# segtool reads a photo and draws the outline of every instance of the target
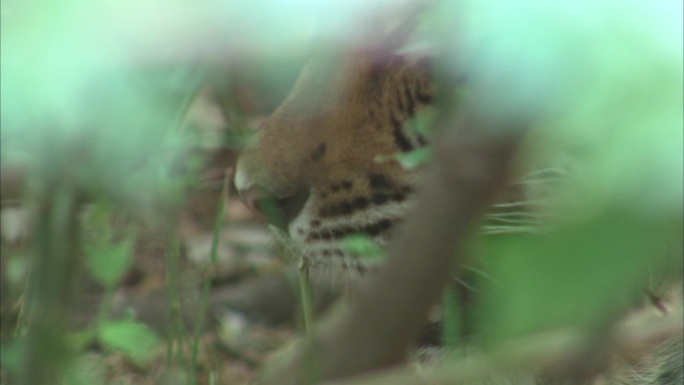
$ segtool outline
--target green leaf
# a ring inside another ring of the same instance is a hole
[[[93,329],[88,329],[81,331],[76,332],[68,334],[69,341],[72,346],[74,346],[76,351],[81,351],[85,349],[88,344],[92,343],[94,338],[95,338],[95,334]]]
[[[431,158],[431,149],[428,145],[408,152],[401,152],[387,156],[379,155],[375,157],[375,161],[379,163],[392,161],[396,161],[405,169],[410,170],[415,169],[426,163]],[[418,135],[429,138],[431,136],[430,130],[436,117],[436,110],[433,108],[423,108],[410,118],[404,124],[404,129],[412,131],[414,135]]]
[[[407,126],[415,133],[427,137],[431,137],[431,128],[432,128],[437,116],[437,109],[433,107],[423,107],[417,111],[412,117],[408,119]],[[463,92],[461,88],[457,88],[455,92],[459,91],[459,94]]]
[[[156,348],[160,341],[155,332],[143,324],[130,321],[117,321],[104,324],[99,331],[99,338],[101,343],[109,348],[122,351],[138,364],[144,364],[154,357]]]
[[[490,285],[484,290],[479,323],[488,342],[496,343],[511,337],[547,329],[571,325],[591,329],[596,327],[630,305],[640,294],[641,286],[652,272],[662,273],[671,263],[665,245],[670,245],[681,225],[668,221],[658,222],[619,210],[607,210],[604,214],[581,223],[575,223],[548,235],[519,235],[490,237],[487,241],[484,261],[496,279],[498,285]]]
[[[70,385],[82,385],[105,384],[105,375],[106,367],[103,365],[101,357],[94,353],[87,353],[80,356],[64,368],[64,375],[65,379],[62,383]]]
[[[86,262],[89,269],[95,279],[106,287],[112,287],[127,273],[132,263],[132,257],[133,241],[129,239],[115,243],[104,239],[100,239],[85,246],[86,256]]]
[[[363,234],[355,234],[345,237],[342,241],[342,249],[361,258],[361,259],[374,261],[382,259],[382,250],[371,238]]]
[[[15,258],[9,259],[6,270],[6,276],[8,281],[12,284],[19,284],[23,283],[29,270],[28,263],[26,262],[30,259],[22,255],[20,255]]]
[[[400,164],[404,169],[414,169],[420,166],[426,162],[430,157],[431,153],[431,149],[427,147],[423,147],[412,151],[407,153],[403,153],[397,154],[396,158]]]
[[[128,236],[119,241],[114,241],[115,235],[112,226],[116,218],[111,205],[105,202],[101,201],[89,207],[87,213],[85,226],[87,230],[84,235],[85,239],[85,248],[86,265],[90,272],[97,281],[108,288],[113,287],[128,271],[132,263],[134,239]]]
[[[7,371],[15,375],[19,373],[23,365],[22,359],[25,354],[25,340],[13,340],[8,342],[4,342],[0,347],[0,355],[2,358],[2,366],[7,369]]]
[[[431,154],[431,149],[428,147],[423,147],[409,152],[403,153],[397,153],[393,155],[387,156],[376,156],[375,159],[376,162],[381,163],[392,161],[396,161],[405,169],[414,169],[420,166],[426,162],[430,158]]]

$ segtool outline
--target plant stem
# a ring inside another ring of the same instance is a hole
[[[304,263],[301,267],[299,276],[300,290],[300,295],[302,307],[303,323],[303,329],[305,334],[309,334],[311,332],[313,325],[313,299],[308,264]]]
[[[449,349],[456,347],[461,328],[459,315],[460,311],[457,301],[457,298],[453,284],[446,287],[442,296],[442,316],[441,341],[444,347]]]
[[[205,323],[205,318],[208,311],[208,307],[211,284],[209,277],[205,274],[203,278],[202,293],[198,318],[195,324],[194,337],[192,348],[192,353],[191,360],[193,368],[197,367],[197,360],[199,348],[200,336]],[[213,230],[212,240],[210,254],[210,267],[217,263],[217,251],[224,220],[225,208],[228,191],[229,179],[232,175],[232,170],[226,171],[226,179],[223,185],[219,201],[217,213]],[[206,271],[211,269],[204,269]]]
[[[75,274],[78,264],[78,255],[80,250],[78,224],[76,190],[66,182],[59,181],[50,185],[46,183],[39,193],[33,231],[32,254],[32,280],[29,289],[28,329],[22,370],[19,385],[45,385],[59,383],[63,370],[68,366],[73,355],[65,334],[70,320]]]

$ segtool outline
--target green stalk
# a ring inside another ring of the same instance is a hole
[[[445,289],[442,296],[442,317],[441,340],[443,346],[448,349],[452,349],[456,347],[458,342],[461,327],[459,314],[461,313],[458,303],[456,292],[456,288],[452,285],[448,285]]]
[[[73,351],[67,340],[66,332],[69,324],[72,305],[74,279],[78,264],[79,245],[76,190],[67,183],[59,181],[50,186],[46,183],[37,200],[37,214],[34,222],[32,246],[32,280],[29,289],[28,330],[23,361],[19,381],[19,385],[51,385],[60,382],[64,369],[70,365],[73,357]]]
[[[182,328],[178,322],[183,322],[180,313],[180,303],[178,291],[178,284],[177,280],[179,257],[177,240],[173,232],[173,227],[172,225],[167,233],[169,238],[166,262],[166,288],[167,292],[166,299],[166,307],[168,326],[167,365],[171,366],[174,356],[174,343],[178,344],[177,345],[178,354],[182,354]]]
[[[307,335],[311,333],[313,326],[313,298],[310,279],[310,272],[308,264],[304,263],[301,267],[299,276],[300,292],[300,297],[302,308],[304,334]]]
[[[209,277],[205,275],[203,281],[201,301],[198,319],[195,326],[191,360],[194,369],[197,365],[197,360],[199,348],[200,336],[205,323],[205,318],[208,311],[208,307],[210,291],[211,286]],[[225,204],[228,192],[228,179],[232,173],[227,171],[226,176],[226,180],[222,188],[217,215],[216,216],[213,231],[210,255],[210,267],[216,265],[217,261],[217,253],[225,212]]]
[[[26,277],[26,281],[24,285],[24,293],[21,297],[17,319],[17,323],[15,327],[14,338],[19,338],[22,332],[27,326],[28,321],[26,316],[27,310],[30,306],[28,293],[30,292],[31,278],[31,272],[29,271]]]

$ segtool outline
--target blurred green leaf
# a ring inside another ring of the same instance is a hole
[[[5,275],[9,283],[13,285],[17,285],[25,282],[26,277],[29,271],[28,262],[29,258],[23,255],[16,255],[15,257],[9,260],[6,268]]]
[[[404,169],[414,169],[420,166],[429,160],[431,155],[431,149],[428,147],[424,147],[405,153],[401,153],[397,154],[396,159]]]
[[[106,368],[101,357],[93,353],[89,354],[83,354],[78,357],[65,368],[65,378],[63,383],[69,385],[93,385],[106,384],[105,380],[106,376],[105,374]]]
[[[70,345],[74,346],[76,351],[81,352],[90,344],[92,343],[95,336],[93,329],[86,329],[88,330],[79,331],[71,333],[68,336]]]
[[[3,341],[3,343],[0,347],[0,355],[2,358],[2,366],[7,369],[9,373],[16,375],[20,371],[22,363],[22,358],[25,354],[25,345],[23,340],[15,340],[9,341]]]
[[[132,263],[132,256],[133,242],[129,239],[115,243],[102,241],[95,244],[90,244],[86,246],[87,265],[90,271],[97,280],[106,287],[110,288],[120,281],[123,276],[127,273]]]
[[[116,242],[112,228],[113,222],[113,212],[109,206],[103,203],[98,203],[89,208],[86,225],[87,226],[86,241],[84,246],[86,266],[97,281],[107,288],[111,288],[120,281],[129,270],[133,262],[133,255],[134,239],[129,235]]]
[[[136,363],[143,364],[153,358],[155,354],[155,350],[160,341],[155,332],[143,324],[129,321],[106,322],[99,331],[99,338],[102,343],[109,348],[120,350],[127,354]]]
[[[404,169],[414,169],[424,164],[431,158],[431,151],[430,147],[422,147],[408,152],[401,152],[388,156],[379,155],[375,157],[375,162],[382,163],[392,161],[397,161]]]
[[[684,99],[682,15],[682,2],[649,2],[610,0],[565,2],[526,0],[513,3],[493,0],[440,3],[442,8],[460,21],[447,28],[445,44],[452,45],[448,59],[456,75],[466,73],[470,99],[485,117],[498,121],[503,129],[515,126],[514,121],[535,124],[534,134],[542,137],[527,157],[535,158],[530,164],[549,168],[563,163],[564,183],[546,200],[558,202],[540,213],[550,218],[539,231],[542,235],[502,235],[483,239],[482,262],[503,287],[489,286],[482,294],[481,328],[490,343],[529,332],[567,325],[591,328],[598,326],[637,297],[649,273],[671,267],[672,260],[666,249],[681,235],[684,183]]]
[[[383,258],[382,249],[370,237],[364,234],[354,234],[344,237],[341,244],[342,249],[364,260],[373,261],[379,260]]]
[[[484,261],[497,281],[497,285],[488,285],[483,294],[482,315],[479,323],[489,342],[495,342],[530,332],[571,325],[587,328],[596,327],[634,302],[639,296],[649,273],[666,269],[671,260],[666,245],[671,244],[682,224],[665,221],[657,222],[620,210],[612,210],[585,222],[576,224],[546,235],[518,235],[490,237],[484,243],[486,257]]]
[[[415,169],[426,163],[431,157],[432,152],[430,146],[424,146],[408,152],[400,152],[390,155],[377,155],[374,160],[379,163],[393,161],[397,161],[404,169]],[[436,117],[436,109],[432,108],[423,108],[405,122],[404,128],[411,131],[415,135],[419,135],[426,139],[431,138],[431,129]]]
[[[45,184],[52,180],[67,180],[86,194],[108,198],[135,208],[148,210],[173,203],[178,186],[172,184],[169,172],[158,172],[178,160],[191,141],[186,138],[181,139],[177,129],[185,107],[199,85],[202,72],[184,64],[163,62],[153,66],[134,64],[135,59],[126,56],[124,50],[126,38],[116,31],[122,25],[112,24],[114,20],[123,21],[134,16],[134,9],[141,10],[139,17],[150,17],[148,6],[137,6],[131,2],[120,3],[71,1],[52,1],[48,7],[30,3],[12,5],[12,15],[3,19],[2,50],[2,112],[2,159],[4,164],[17,165],[27,172],[27,179]],[[169,22],[169,14],[160,14],[160,21]],[[138,25],[138,20],[128,19],[126,25]]]
[[[436,119],[437,115],[437,109],[433,107],[426,107],[419,110],[408,120],[407,124],[409,128],[415,133],[423,136],[427,138],[431,138],[431,130]],[[462,93],[463,91],[459,88],[454,92]]]

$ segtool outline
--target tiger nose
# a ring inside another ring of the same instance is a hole
[[[251,210],[264,216],[269,223],[286,231],[289,224],[300,215],[309,197],[308,190],[300,189],[294,193],[283,198],[279,198],[271,194],[265,189],[259,186],[251,186],[245,189],[237,189],[238,196],[245,205]]]
[[[266,191],[265,189],[258,186],[252,186],[245,188],[241,188],[236,185],[236,189],[238,197],[243,204],[252,211],[256,213],[262,213],[263,202],[268,200],[273,199],[273,196]]]
[[[267,198],[268,196],[265,189],[259,187],[252,182],[242,163],[238,160],[237,169],[233,177],[233,184],[240,200],[251,210],[255,212],[259,212],[258,205],[259,200]]]
[[[286,230],[289,223],[293,221],[302,211],[310,195],[308,189],[304,188],[299,188],[290,193],[279,196],[273,193],[268,189],[258,184],[252,183],[238,167],[238,171],[235,176],[234,183],[238,196],[243,203],[251,210],[256,213],[263,215],[268,222],[284,230]]]

